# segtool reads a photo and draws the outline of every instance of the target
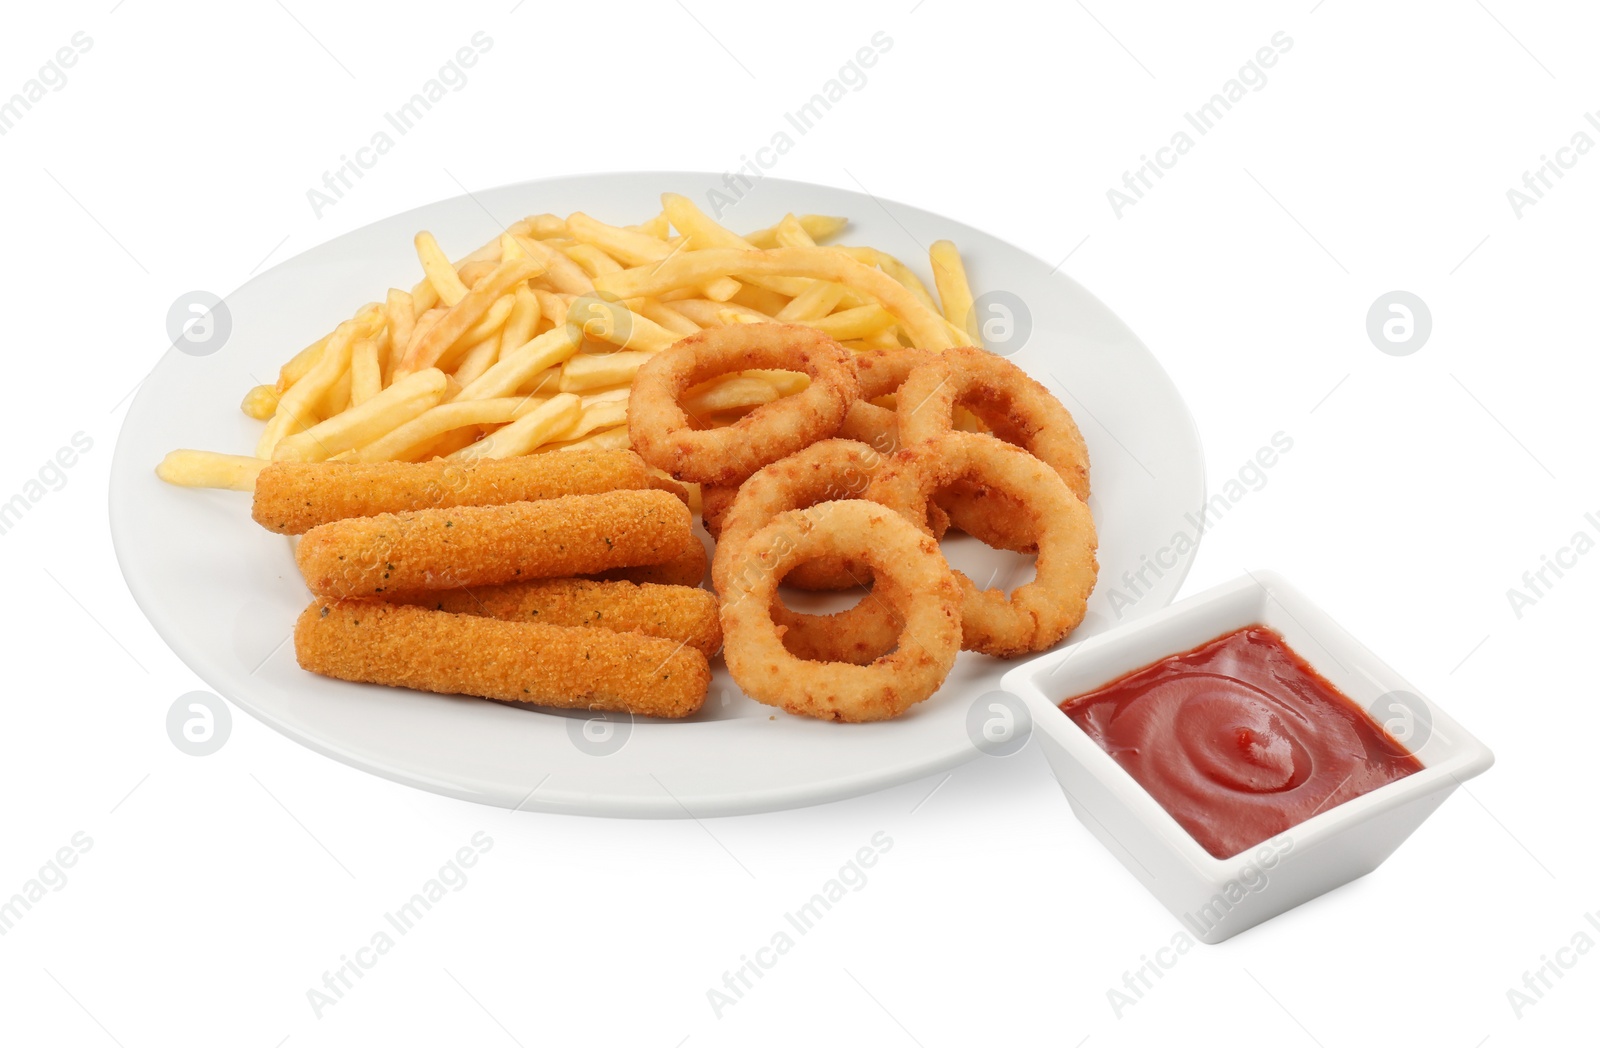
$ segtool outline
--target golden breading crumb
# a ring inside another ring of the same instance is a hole
[[[270,530],[286,534],[301,534],[316,526],[345,518],[458,506],[491,505],[628,489],[668,489],[687,503],[687,490],[659,476],[634,453],[624,449],[524,456],[501,460],[488,459],[465,463],[442,459],[424,463],[273,462],[260,471],[254,490],[253,519]]]
[[[345,519],[317,526],[303,536],[296,551],[296,560],[312,592],[335,597],[381,597],[386,593],[489,585],[534,578],[555,578],[596,573],[613,568],[665,563],[680,555],[688,544],[698,545],[688,507],[667,491],[630,490],[482,507],[463,506]]]
[[[702,707],[711,676],[705,656],[697,649],[673,640],[592,628],[556,626],[458,614],[378,601],[315,601],[300,615],[294,634],[297,659],[305,670],[338,679],[574,709],[603,710],[670,718],[685,717]]]
[[[716,598],[707,590],[680,585],[637,584],[626,581],[600,581],[584,579],[552,579],[392,596],[390,601],[459,614],[486,616],[509,621],[535,622],[549,625],[594,627],[619,632],[635,632],[688,644],[710,658],[721,648],[721,633]]]

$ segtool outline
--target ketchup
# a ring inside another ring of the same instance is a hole
[[[1320,812],[1422,769],[1421,763],[1360,708],[1315,671],[1272,630],[1257,624],[1220,637],[1190,651],[1169,657],[1062,704],[1061,709],[1122,766],[1213,856],[1225,859],[1269,839]]]

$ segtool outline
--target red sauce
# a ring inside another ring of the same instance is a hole
[[[1258,624],[1220,637],[1191,651],[1169,657],[1062,704],[1062,710],[1119,763],[1213,856],[1226,859],[1267,840],[1320,812],[1422,769],[1421,763],[1374,720],[1293,652],[1276,632]]]

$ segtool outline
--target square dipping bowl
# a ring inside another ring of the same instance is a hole
[[[1032,729],[1076,816],[1198,939],[1214,944],[1374,870],[1463,782],[1492,766],[1493,753],[1281,577],[1262,570],[1018,667],[1004,676],[1002,688],[1026,704]],[[1321,811],[1265,842],[1224,860],[1212,855],[1119,763],[1059,707],[1063,703],[1167,658],[1254,624],[1277,631],[1290,648],[1419,759],[1421,770]]]

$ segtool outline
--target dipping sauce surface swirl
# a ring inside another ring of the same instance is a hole
[[[1269,839],[1324,810],[1420,770],[1422,764],[1363,711],[1290,649],[1276,632],[1263,626],[1251,626],[1155,663],[1062,704],[1062,710],[1119,763],[1214,857],[1227,858]]]

